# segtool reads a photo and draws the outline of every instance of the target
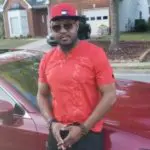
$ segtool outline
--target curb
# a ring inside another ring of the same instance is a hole
[[[150,74],[150,69],[128,69],[130,68],[125,69],[121,69],[117,68],[118,69],[114,68],[113,67],[113,71],[116,73],[120,73],[129,74],[127,73],[136,74],[144,74],[142,73],[146,74]]]
[[[150,62],[145,62],[143,63],[111,63],[111,66],[115,69],[120,69],[118,68],[123,69],[150,69]]]

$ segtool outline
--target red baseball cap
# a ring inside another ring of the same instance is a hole
[[[66,3],[60,3],[58,4],[57,4],[51,7],[50,10],[50,15],[49,19],[52,20],[53,20],[64,19],[62,18],[66,19],[73,18],[71,19],[79,20],[80,16],[77,15],[77,10],[73,5]]]

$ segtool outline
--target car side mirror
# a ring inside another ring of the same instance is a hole
[[[3,100],[0,100],[0,124],[5,124],[9,125],[13,123],[13,113],[14,109],[11,103],[8,102]]]

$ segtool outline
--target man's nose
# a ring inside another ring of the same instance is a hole
[[[61,27],[60,32],[62,33],[67,32],[67,31],[62,24]]]

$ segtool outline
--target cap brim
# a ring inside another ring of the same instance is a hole
[[[81,18],[80,16],[58,16],[51,19],[51,21],[53,21],[65,19],[78,20],[82,19]]]

